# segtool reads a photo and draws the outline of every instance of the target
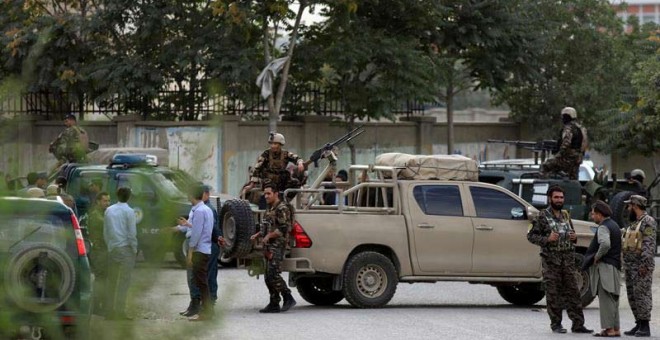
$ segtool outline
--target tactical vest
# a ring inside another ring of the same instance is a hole
[[[634,223],[629,226],[625,231],[622,241],[623,246],[622,247],[624,252],[630,252],[641,253],[644,235],[640,229],[647,214],[646,213]]]
[[[264,221],[268,222],[268,228],[265,232],[265,234],[276,231],[279,227],[277,220],[277,211],[280,205],[284,204],[288,208],[289,214],[288,218],[289,220],[289,225],[286,231],[282,233],[285,235],[281,239],[283,244],[279,242],[273,243],[274,246],[278,246],[282,245],[286,247],[286,248],[290,248],[289,242],[290,238],[291,229],[292,227],[294,214],[293,213],[292,206],[282,201],[280,201],[277,206],[268,209],[264,216]]]
[[[580,126],[576,123],[571,123],[572,136],[571,143],[571,149],[578,150],[582,152],[584,152],[583,147],[583,142],[584,138],[582,130]]]
[[[556,232],[560,235],[559,239],[555,242],[549,243],[547,247],[551,251],[563,252],[568,251],[574,251],[575,248],[573,243],[570,239],[569,233],[573,228],[570,222],[570,216],[567,210],[562,210],[563,222],[558,221],[553,217],[551,212],[547,210],[543,210],[544,215],[552,231]]]
[[[280,189],[281,175],[282,171],[286,171],[286,160],[288,157],[288,152],[282,149],[279,153],[279,157],[274,157],[274,153],[269,150],[268,166],[265,170],[265,175],[271,182],[275,183],[279,191]]]

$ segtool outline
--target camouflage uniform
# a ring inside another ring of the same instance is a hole
[[[302,160],[299,156],[286,150],[282,150],[278,152],[274,152],[267,148],[259,157],[251,175],[251,182],[265,184],[266,181],[270,181],[277,185],[278,191],[282,192],[286,189],[290,175],[286,169],[289,162],[296,164]]]
[[[656,230],[657,224],[654,218],[645,213],[625,229],[623,251],[624,272],[625,272],[627,294],[631,309],[636,321],[642,320],[647,321],[651,320],[652,298],[652,281],[654,266],[654,258],[656,246]],[[646,268],[645,276],[640,274],[639,268]],[[632,243],[627,243],[625,239],[631,237]]]
[[[291,292],[281,275],[281,262],[283,261],[288,241],[288,236],[292,226],[292,210],[285,202],[279,201],[275,206],[269,207],[264,216],[264,221],[267,222],[268,230],[264,230],[265,234],[279,230],[282,235],[275,238],[271,238],[265,250],[272,255],[269,259],[267,255],[267,262],[265,278],[265,282],[270,294],[271,303],[280,303],[280,294],[290,294]]]
[[[572,330],[578,329],[584,325],[584,318],[576,275],[577,270],[575,256],[575,247],[568,234],[573,229],[568,211],[562,209],[562,218],[557,218],[552,211],[552,207],[540,211],[540,215],[531,222],[527,237],[530,242],[541,247],[541,253],[547,305],[547,311],[549,315],[552,329],[561,327],[562,317],[562,310],[565,308],[569,317],[573,321]],[[560,237],[557,241],[549,242],[548,238],[552,231],[559,233]]]
[[[87,224],[89,239],[92,245],[92,249],[89,253],[90,261],[90,265],[94,274],[98,277],[105,277],[107,273],[107,247],[103,238],[104,214],[98,207],[93,207],[88,214],[88,222]]]
[[[76,125],[68,127],[61,133],[58,136],[50,145],[49,151],[57,158],[60,163],[73,162],[84,162],[86,158],[86,153],[87,151],[81,142],[81,135],[86,133],[84,129]]]
[[[584,137],[582,133],[581,127],[576,121],[572,121],[564,126],[562,130],[560,139],[558,140],[559,150],[554,158],[546,160],[542,165],[541,173],[543,177],[557,175],[562,172],[569,176],[569,180],[578,180],[579,167],[582,161],[583,156],[582,145],[582,141]]]

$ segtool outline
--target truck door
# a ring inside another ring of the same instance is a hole
[[[416,272],[427,274],[460,274],[469,273],[471,269],[473,234],[471,219],[465,216],[460,191],[459,184],[420,184],[410,188],[409,197],[414,197],[414,201],[410,202],[409,209],[412,233],[411,248],[413,263]]]
[[[528,242],[526,237],[529,224],[526,214],[526,207],[508,193],[492,188],[471,185],[469,190],[475,209],[475,215],[472,219],[474,230],[474,250],[472,256],[472,272],[477,275],[510,276],[537,276],[540,271],[540,260],[538,247]]]

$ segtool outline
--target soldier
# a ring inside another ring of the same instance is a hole
[[[562,310],[565,308],[569,317],[572,321],[572,333],[589,333],[594,332],[585,327],[580,295],[576,280],[575,243],[577,239],[568,211],[562,209],[564,202],[564,190],[558,186],[551,186],[547,192],[548,199],[550,203],[549,207],[541,211],[530,225],[527,237],[530,242],[541,247],[541,253],[543,272],[546,294],[547,310],[551,323],[551,328],[554,333],[564,333],[568,331],[562,327]]]
[[[273,183],[267,183],[264,188],[264,195],[269,207],[264,216],[265,225],[264,236],[262,242],[265,248],[264,256],[267,262],[265,278],[265,282],[270,294],[270,303],[258,312],[262,313],[277,313],[286,311],[297,304],[290,291],[281,275],[281,263],[284,257],[289,233],[292,227],[293,215],[291,208],[284,201],[280,200],[277,193],[277,189]],[[261,231],[251,236],[251,240],[255,240],[261,235]],[[280,293],[284,301],[280,309]]]
[[[96,195],[96,201],[90,210],[87,217],[87,228],[92,248],[89,254],[89,258],[91,269],[95,276],[94,299],[94,309],[99,315],[104,315],[103,304],[105,301],[105,293],[108,288],[104,286],[107,278],[107,246],[103,238],[104,214],[110,203],[110,195],[106,192],[101,192]]]
[[[571,107],[565,107],[561,112],[563,126],[560,137],[557,142],[558,150],[554,158],[548,159],[542,164],[541,175],[543,177],[556,176],[563,172],[572,180],[578,180],[579,167],[582,161],[587,145],[587,140],[586,129],[576,122],[577,114],[575,109]]]
[[[64,123],[67,128],[50,144],[49,151],[59,160],[56,169],[60,165],[69,162],[84,162],[86,158],[86,154],[88,150],[89,140],[86,131],[77,125],[76,117],[72,114],[65,115]]]
[[[645,172],[640,169],[635,169],[630,172],[630,176],[627,180],[632,187],[631,191],[632,191],[641,196],[648,198],[648,192],[644,184],[645,176]]]
[[[656,245],[656,230],[657,224],[654,218],[648,215],[645,210],[647,201],[645,197],[638,195],[633,195],[626,201],[627,207],[636,217],[636,221],[631,224],[624,230],[623,243],[623,260],[627,294],[630,306],[637,325],[623,334],[639,337],[650,337],[650,331],[649,322],[651,318],[652,300],[652,278],[655,265],[654,260]]]
[[[271,133],[268,141],[270,148],[266,150],[260,155],[252,172],[250,181],[243,189],[243,195],[257,184],[263,185],[267,182],[274,183],[277,192],[284,191],[287,187],[288,183],[282,179],[287,179],[292,176],[287,170],[287,164],[291,162],[297,165],[298,174],[304,173],[304,164],[303,159],[299,157],[295,154],[281,148],[285,145],[285,139],[283,135],[278,133]]]

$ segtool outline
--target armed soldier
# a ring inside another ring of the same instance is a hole
[[[563,172],[572,180],[578,180],[579,167],[582,161],[588,142],[586,131],[577,121],[577,113],[575,109],[571,107],[564,107],[561,112],[561,117],[563,125],[560,137],[557,142],[558,150],[554,158],[545,161],[542,165],[541,176],[544,177],[556,176]]]
[[[243,197],[247,192],[258,184],[264,185],[268,182],[275,184],[276,192],[283,192],[288,186],[288,180],[291,176],[287,169],[287,164],[290,162],[296,164],[299,175],[304,172],[304,160],[297,155],[281,148],[285,145],[285,137],[279,133],[271,133],[268,141],[270,148],[264,151],[259,157],[256,164],[253,169],[249,183],[244,186],[242,190]]]
[[[652,300],[652,278],[655,265],[654,258],[656,247],[656,239],[657,223],[653,217],[649,216],[645,210],[647,201],[645,197],[638,195],[632,195],[629,200],[625,201],[630,212],[636,217],[635,221],[624,230],[623,243],[623,260],[627,294],[630,306],[637,325],[623,334],[639,337],[650,337],[650,332],[649,322],[651,318]]]
[[[546,193],[550,203],[548,208],[540,212],[530,225],[527,238],[530,242],[541,247],[541,253],[543,272],[543,278],[545,285],[547,306],[547,310],[551,323],[551,328],[554,333],[564,333],[568,331],[562,325],[562,310],[566,309],[568,315],[572,322],[572,333],[589,333],[594,332],[584,326],[584,318],[576,276],[577,269],[575,261],[575,243],[577,239],[568,211],[563,210],[564,198],[564,190],[558,186],[551,186]]]
[[[55,167],[68,162],[84,162],[86,159],[86,155],[89,145],[89,140],[86,131],[77,125],[76,117],[72,114],[65,115],[64,123],[67,128],[61,133],[58,136],[49,146],[49,152],[53,153],[58,160],[58,165]]]
[[[278,194],[277,189],[273,183],[267,183],[264,187],[264,195],[268,205],[268,209],[265,214],[264,219],[264,226],[262,242],[265,248],[264,256],[267,262],[265,277],[265,282],[270,294],[270,303],[258,312],[262,313],[277,313],[286,311],[297,304],[290,291],[281,275],[281,264],[284,258],[289,233],[292,227],[293,219],[293,213],[290,206],[280,199]],[[262,233],[261,231],[251,236],[251,240],[256,240]],[[280,293],[284,301],[280,309]]]

